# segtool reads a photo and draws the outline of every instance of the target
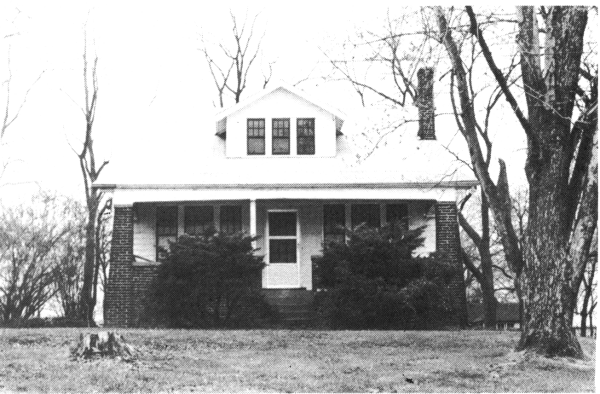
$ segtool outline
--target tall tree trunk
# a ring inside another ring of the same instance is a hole
[[[83,282],[81,294],[82,300],[82,316],[87,322],[89,327],[94,325],[94,310],[95,306],[94,287],[94,276],[96,260],[96,226],[97,204],[97,193],[95,189],[90,189],[88,201],[88,221],[86,225],[86,243],[84,269]]]
[[[540,67],[539,32],[537,24],[537,16],[533,7],[519,7],[519,43],[522,56],[521,66],[529,114],[528,154],[526,172],[530,188],[529,215],[525,253],[526,265],[521,279],[523,284],[525,313],[523,332],[517,349],[527,349],[551,356],[583,357],[582,350],[572,329],[574,270],[569,254],[571,224],[565,199],[568,194],[569,173],[572,157],[570,150],[571,119],[583,45],[583,36],[587,20],[587,13],[575,7],[552,7],[546,20],[546,60],[544,70]]]
[[[497,301],[495,297],[493,265],[490,249],[490,234],[489,211],[489,206],[484,193],[482,191],[481,198],[482,235],[478,247],[481,260],[481,269],[483,280],[482,289],[484,304],[484,323],[487,328],[495,328],[497,320]]]
[[[587,322],[588,316],[587,312],[588,304],[589,300],[587,296],[585,296],[581,311],[581,320],[580,335],[585,338],[587,331]]]

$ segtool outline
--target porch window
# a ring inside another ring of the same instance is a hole
[[[166,257],[166,252],[169,248],[169,242],[175,242],[177,238],[178,224],[178,206],[158,206],[156,213],[156,257],[157,261],[164,261]]]
[[[272,155],[290,155],[290,119],[288,118],[286,119],[272,119]]]
[[[262,119],[247,119],[247,155],[265,155],[265,118]]]
[[[214,214],[212,206],[186,206],[184,210],[184,233],[195,236],[202,235],[209,229],[214,227]]]
[[[297,263],[297,213],[294,211],[286,211],[284,212],[268,212],[268,219],[269,251],[269,263]]]
[[[374,228],[379,228],[381,223],[380,210],[379,204],[352,204],[351,209],[351,225],[353,229],[360,225],[364,223],[367,227]]]
[[[324,243],[328,244],[332,242],[341,243],[345,242],[345,206],[342,204],[329,204],[324,206],[323,228],[324,238]]]
[[[228,234],[231,234],[242,231],[242,207],[237,205],[226,205],[220,207],[220,221],[221,231]]]
[[[399,229],[406,232],[409,228],[408,213],[408,206],[405,204],[386,204],[386,219],[387,223],[393,226],[399,225]]]
[[[315,154],[315,118],[297,118],[297,155],[311,155]]]

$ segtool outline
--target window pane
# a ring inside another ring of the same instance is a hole
[[[265,119],[247,119],[247,152],[249,155],[256,154],[265,154]]]
[[[200,235],[205,233],[210,228],[214,226],[214,215],[212,206],[203,206],[199,207],[185,207],[184,220],[184,230],[186,234],[195,235]]]
[[[177,236],[177,232],[178,220],[177,216],[178,212],[178,206],[172,206],[166,207],[157,207],[156,217],[157,219],[156,226],[157,236]]]
[[[290,142],[289,138],[275,138],[274,136],[273,141],[273,154],[289,154],[290,152]]]
[[[296,236],[296,212],[269,212],[269,235],[274,236]]]
[[[315,122],[314,118],[297,118],[297,154],[301,155],[304,154],[315,154]]]
[[[287,240],[271,239],[269,242],[269,259],[270,263],[296,263],[296,239]]]
[[[255,137],[264,137],[265,133],[265,120],[263,119],[248,119],[247,127],[248,129],[248,136]]]
[[[264,137],[262,138],[250,138],[249,136],[248,141],[248,154],[264,154],[265,152],[265,142]]]
[[[297,121],[297,130],[298,136],[314,136],[314,128],[315,122],[314,118],[298,118]]]
[[[298,153],[299,155],[306,154],[314,154],[315,152],[314,136],[312,137],[298,137],[297,141],[298,145]]]
[[[272,124],[273,137],[289,137],[290,133],[290,123],[289,119],[273,119]]]
[[[386,219],[387,223],[394,225],[398,223],[400,224],[402,230],[408,230],[408,208],[406,204],[388,204],[386,207]]]
[[[324,205],[324,217],[323,221],[324,225],[324,240],[326,244],[332,241],[341,242],[345,242],[345,206],[342,204]]]
[[[220,219],[221,231],[230,234],[241,231],[242,229],[242,211],[241,206],[221,206],[220,213]]]
[[[359,224],[365,223],[367,227],[378,228],[380,225],[380,210],[378,204],[353,204],[351,207],[351,218],[352,228],[356,228]]]

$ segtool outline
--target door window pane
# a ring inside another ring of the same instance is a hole
[[[269,244],[269,259],[270,263],[296,263],[297,258],[296,247],[296,239],[270,239]]]
[[[296,212],[269,212],[269,236],[296,236]]]

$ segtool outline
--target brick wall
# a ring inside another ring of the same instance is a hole
[[[108,282],[105,297],[105,326],[122,327],[128,326],[131,304],[131,288],[133,253],[133,208],[116,206],[114,209],[114,216],[111,249],[111,259]]]
[[[133,246],[133,207],[115,207],[111,251],[111,262],[107,287],[105,296],[106,300],[105,325],[112,327],[130,327],[139,325],[139,320],[147,293],[157,270],[157,265],[134,265]]]
[[[437,250],[442,256],[450,261],[456,267],[456,274],[450,284],[450,288],[452,296],[452,304],[455,310],[456,321],[454,323],[463,326],[467,323],[466,297],[460,248],[460,243],[456,203],[439,202],[436,206],[436,238]]]

